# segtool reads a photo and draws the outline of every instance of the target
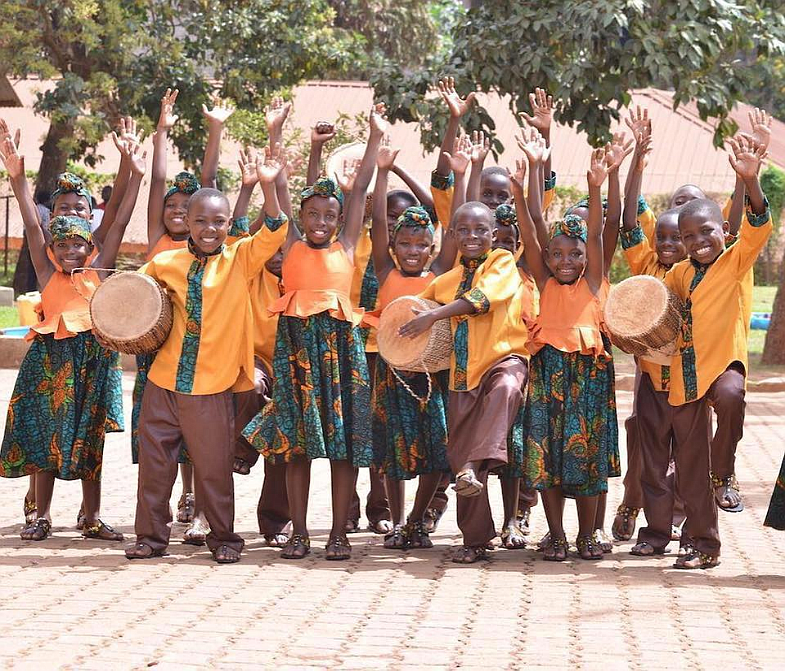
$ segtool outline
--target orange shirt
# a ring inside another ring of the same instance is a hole
[[[578,281],[572,284],[561,284],[554,278],[549,278],[540,297],[540,311],[530,335],[529,350],[534,354],[547,344],[563,352],[577,352],[596,356],[607,355],[601,336],[601,297],[592,293],[585,278],[581,277]]]
[[[333,318],[352,322],[356,327],[362,319],[364,310],[353,308],[350,297],[354,267],[340,242],[334,242],[327,248],[318,249],[310,247],[305,241],[296,241],[289,249],[284,259],[282,267],[282,275],[286,293],[269,307],[270,312],[279,313],[283,315],[304,318],[328,311]]]
[[[147,262],[151,261],[160,252],[187,248],[188,244],[188,240],[175,240],[167,233],[165,233],[148,253],[145,260]]]
[[[91,270],[72,274],[57,269],[52,275],[41,293],[40,309],[43,313],[43,320],[32,326],[25,339],[30,340],[34,339],[36,334],[54,334],[54,339],[58,340],[72,337],[79,333],[92,330],[92,324],[89,309],[89,300],[101,281],[97,272]]]
[[[416,296],[425,290],[436,277],[434,273],[429,272],[421,276],[406,276],[397,269],[392,269],[385,280],[379,291],[378,306],[376,310],[370,313],[366,313],[364,317],[364,323],[376,329],[379,324],[379,317],[384,309],[395,299],[405,296]]]
[[[249,289],[253,319],[254,353],[265,365],[270,373],[272,373],[272,364],[278,321],[278,315],[270,312],[268,308],[284,294],[282,281],[276,276],[265,268],[260,275],[252,279]]]

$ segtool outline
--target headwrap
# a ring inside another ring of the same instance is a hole
[[[314,184],[303,189],[301,193],[301,205],[306,200],[314,196],[333,197],[337,199],[342,209],[343,208],[344,198],[342,191],[334,181],[327,177],[320,177]]]
[[[167,191],[164,197],[164,201],[174,194],[179,192],[190,196],[201,188],[201,186],[197,179],[193,174],[186,171],[182,171],[175,176],[172,187]]]
[[[56,188],[51,197],[52,203],[60,195],[68,193],[74,193],[86,199],[90,211],[92,212],[92,199],[91,195],[87,189],[84,181],[79,177],[73,173],[65,172],[58,176],[56,184]]]
[[[574,210],[582,208],[588,209],[590,201],[588,196],[583,198],[573,205],[566,210],[565,215],[569,215],[573,214]],[[608,205],[608,201],[604,198],[602,201],[603,212],[607,211]]]
[[[407,208],[398,218],[395,226],[393,230],[393,238],[402,227],[412,228],[421,228],[429,231],[432,235],[436,232],[430,216],[426,209],[418,205]]]
[[[71,216],[57,216],[50,220],[49,229],[53,241],[59,241],[73,237],[82,237],[87,243],[92,243],[92,235],[89,222],[79,217]]]
[[[579,216],[571,214],[567,214],[562,220],[554,222],[551,227],[550,234],[551,239],[559,235],[564,235],[568,237],[582,240],[585,244],[588,234],[586,222]]]

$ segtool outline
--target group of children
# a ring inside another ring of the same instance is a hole
[[[460,133],[461,119],[474,100],[459,97],[449,77],[437,86],[451,115],[429,192],[400,165],[388,138],[384,105],[373,106],[364,156],[334,178],[321,176],[321,151],[335,129],[326,121],[313,128],[307,182],[293,216],[282,130],[291,106],[276,98],[266,112],[269,143],[263,154],[241,154],[241,187],[234,209],[215,185],[222,130],[232,109],[218,104],[204,111],[209,133],[201,177],[181,172],[166,189],[166,135],[175,123],[177,91],[166,91],[154,139],[145,273],[166,289],[175,310],[172,331],[157,353],[138,358],[132,422],[132,459],[139,464],[135,543],[125,549],[129,560],[162,556],[169,545],[172,517],[169,501],[179,467],[184,484],[177,519],[190,522],[183,541],[207,545],[218,563],[238,562],[244,541],[234,531],[233,473],[248,474],[261,453],[266,474],[258,508],[259,532],[289,560],[311,552],[307,521],[311,460],[327,457],[331,469],[332,521],[324,557],[336,561],[352,556],[347,534],[358,528],[357,470],[370,468],[369,523],[390,549],[427,548],[447,502],[446,488],[453,481],[462,540],[452,561],[469,564],[485,558],[497,533],[488,496],[488,476],[499,476],[503,501],[502,547],[525,548],[530,510],[541,496],[549,531],[539,544],[544,560],[564,561],[571,550],[563,526],[565,498],[575,499],[578,520],[577,557],[595,561],[614,548],[604,528],[608,478],[621,476],[611,341],[602,317],[618,237],[633,273],[656,276],[683,301],[683,329],[670,367],[639,360],[633,416],[627,420],[628,469],[624,499],[611,528],[616,539],[631,539],[640,508],[648,520],[631,551],[635,555],[663,554],[673,536],[681,540],[676,568],[710,568],[719,562],[718,510],[743,509],[734,472],[735,448],[742,434],[753,263],[772,230],[768,207],[757,176],[769,140],[769,118],[756,110],[751,132],[731,141],[730,162],[738,181],[726,215],[695,186],[681,187],[656,221],[639,192],[653,133],[645,110],[630,113],[631,141],[621,133],[592,154],[587,171],[588,196],[547,225],[555,183],[550,142],[553,102],[541,89],[531,94],[515,170],[484,166],[490,143],[481,135]],[[55,479],[81,479],[84,499],[77,521],[86,538],[123,539],[99,518],[101,461],[105,432],[123,430],[119,358],[92,333],[88,305],[105,269],[112,268],[147,166],[131,122],[114,139],[122,160],[100,230],[90,233],[89,195],[79,179],[65,173],[53,195],[48,234],[41,228],[14,137],[0,121],[0,151],[20,207],[42,295],[41,312],[9,406],[0,462],[2,477],[31,476],[22,539],[42,541],[51,533],[50,503]],[[453,345],[449,372],[398,371],[378,355],[375,335],[383,308],[404,295],[423,299],[397,334],[403,347],[445,319]],[[257,183],[263,192],[264,209],[252,225],[246,213]],[[405,516],[405,481],[419,478],[412,510]],[[410,190],[388,190],[390,172],[399,176]],[[619,168],[633,154],[622,199]]]

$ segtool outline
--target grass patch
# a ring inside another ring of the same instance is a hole
[[[19,322],[18,313],[16,307],[0,307],[0,329],[16,326],[19,326]]]
[[[753,289],[753,301],[752,312],[759,312],[770,313],[772,309],[777,289],[777,286],[755,286]]]

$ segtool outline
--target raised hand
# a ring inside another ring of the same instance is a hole
[[[174,112],[174,107],[180,90],[167,88],[165,93],[161,100],[161,108],[157,128],[160,130],[170,130],[179,118]]]
[[[243,187],[253,187],[258,183],[259,179],[257,173],[257,155],[255,149],[249,147],[246,151],[240,150],[239,155],[238,164],[241,174],[241,182]]]
[[[0,118],[0,156],[11,179],[19,178],[25,176],[24,161],[24,157],[19,155],[18,150],[21,134],[18,128],[13,138],[5,121]]]
[[[448,107],[452,117],[460,118],[468,111],[476,97],[476,93],[472,92],[467,95],[465,99],[462,99],[455,89],[453,77],[446,77],[438,82],[438,90],[441,97]]]
[[[472,158],[472,151],[473,145],[468,135],[460,135],[455,141],[452,154],[444,151],[444,155],[450,161],[450,168],[453,172],[463,174],[465,173]]]
[[[601,187],[608,175],[608,170],[605,159],[606,154],[604,148],[596,149],[592,152],[590,168],[587,172],[587,180],[590,187]]]
[[[259,182],[263,185],[274,183],[281,171],[286,167],[287,161],[286,152],[279,142],[272,146],[265,147],[264,157],[257,157],[256,162],[256,171]]]
[[[771,138],[771,127],[772,117],[764,110],[756,108],[752,111],[750,111],[748,115],[753,133],[753,137],[758,145],[763,147],[764,151],[767,149]]]
[[[508,169],[508,173],[511,181],[514,187],[522,192],[527,168],[526,161],[517,159],[514,173]]]
[[[635,110],[630,109],[629,117],[625,121],[625,122],[631,130],[634,138],[636,142],[640,142],[639,138],[644,131],[648,131],[649,135],[651,132],[651,122],[649,118],[647,109],[643,109],[638,105]]]
[[[129,142],[126,146],[128,147],[128,156],[132,173],[140,176],[145,174],[146,170],[146,164],[147,152],[142,150],[141,146],[137,143],[133,143]]]
[[[617,171],[627,156],[633,152],[634,148],[634,139],[627,140],[625,132],[613,133],[612,141],[605,146],[605,156],[606,166],[609,173]]]
[[[217,95],[211,97],[212,108],[208,108],[206,105],[202,104],[202,114],[210,125],[224,125],[226,121],[234,112],[235,108],[228,103],[224,103]]]
[[[270,104],[265,109],[265,119],[268,131],[280,130],[288,117],[292,107],[290,102],[286,103],[282,97],[276,96],[271,100]]]
[[[342,192],[346,195],[352,192],[357,175],[360,166],[361,160],[357,159],[349,160],[348,159],[343,161],[343,169],[341,175],[335,174],[336,181]]]
[[[140,129],[137,129],[137,124],[134,118],[130,116],[121,117],[119,121],[119,136],[122,141],[131,141],[140,144],[143,142],[144,135],[144,131]]]
[[[383,136],[387,131],[389,127],[389,123],[386,118],[386,105],[383,103],[376,103],[371,109],[369,117],[371,135]]]
[[[742,180],[746,181],[756,178],[762,161],[767,157],[766,148],[760,144],[756,142],[754,138],[742,135],[737,136],[728,141],[731,148],[731,153],[729,153],[729,161],[733,169]]]
[[[483,131],[473,131],[471,137],[471,159],[472,163],[484,163],[486,157],[490,150],[490,138],[486,136]]]
[[[522,129],[519,136],[515,138],[519,147],[526,155],[532,167],[538,164],[546,161],[550,154],[550,150],[545,139],[541,134],[538,129],[532,127],[529,131]]]
[[[320,121],[314,127],[311,132],[311,144],[323,144],[334,138],[336,134],[336,132],[334,124],[328,122]]]
[[[547,94],[545,90],[537,87],[535,91],[529,94],[529,102],[532,109],[533,116],[521,111],[519,114],[529,125],[544,134],[548,132],[552,123],[553,115],[553,100],[552,96]]]
[[[381,170],[385,170],[390,171],[393,167],[396,158],[400,150],[392,148],[389,136],[385,136],[381,143],[377,157],[377,167]]]

